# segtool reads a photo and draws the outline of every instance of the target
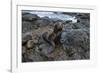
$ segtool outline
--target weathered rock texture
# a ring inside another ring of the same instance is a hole
[[[70,60],[81,60],[90,59],[90,17],[89,13],[70,13],[62,12],[62,14],[71,15],[76,17],[77,21],[77,23],[71,23],[71,21],[66,21],[60,20],[54,21],[56,20],[51,19],[48,17],[39,17],[38,15],[29,13],[27,12],[23,12],[22,10],[22,62],[31,62],[48,61],[53,61]]]

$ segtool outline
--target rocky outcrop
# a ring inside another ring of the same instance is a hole
[[[86,53],[90,51],[90,45],[89,47],[90,42],[89,39],[90,41],[88,33],[89,32],[85,29],[72,29],[70,30],[69,30],[62,32],[61,38],[61,42],[63,45],[64,50],[66,50],[66,53],[69,55],[67,52],[72,53],[70,52],[74,53],[73,52],[75,53],[71,55],[73,56],[70,55],[69,59],[71,57],[73,59],[88,59],[89,57],[88,58]]]
[[[90,59],[90,14],[88,13],[70,13],[62,12],[62,14],[64,14],[74,16],[77,20],[77,22],[76,23],[72,23],[72,21],[66,21],[55,19],[55,20],[45,16],[43,17],[39,17],[38,15],[34,14],[28,13],[29,11],[25,12],[22,12],[22,62],[30,62],[47,61],[53,61],[70,60],[75,60]],[[55,13],[57,13],[56,11]]]
[[[37,15],[29,13],[22,13],[22,21],[30,21],[31,22],[36,20],[40,18],[37,16]]]

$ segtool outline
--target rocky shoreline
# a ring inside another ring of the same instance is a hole
[[[40,17],[36,14],[30,14],[32,13],[22,11],[22,62],[32,62],[49,61],[55,61],[72,60],[89,60],[90,58],[90,17],[89,13],[69,13],[63,12],[61,13],[67,15],[71,16],[70,15],[74,16],[77,21],[78,22],[73,23],[72,20],[68,20],[54,19],[47,17],[49,16]],[[55,13],[57,13],[56,11]]]

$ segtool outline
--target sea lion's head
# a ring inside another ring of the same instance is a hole
[[[56,22],[54,27],[54,31],[55,33],[61,31],[62,31],[63,27],[63,23],[61,22]]]

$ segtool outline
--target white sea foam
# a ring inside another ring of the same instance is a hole
[[[57,13],[51,12],[46,12],[40,11],[42,12],[38,11],[32,11],[29,13],[36,14],[40,17],[45,17],[45,16],[50,18],[52,19],[56,19],[60,20],[58,19],[65,21],[73,20],[72,21],[72,23],[76,23],[77,22],[77,18],[76,20],[75,16],[71,16],[66,14],[62,14],[61,12]]]

